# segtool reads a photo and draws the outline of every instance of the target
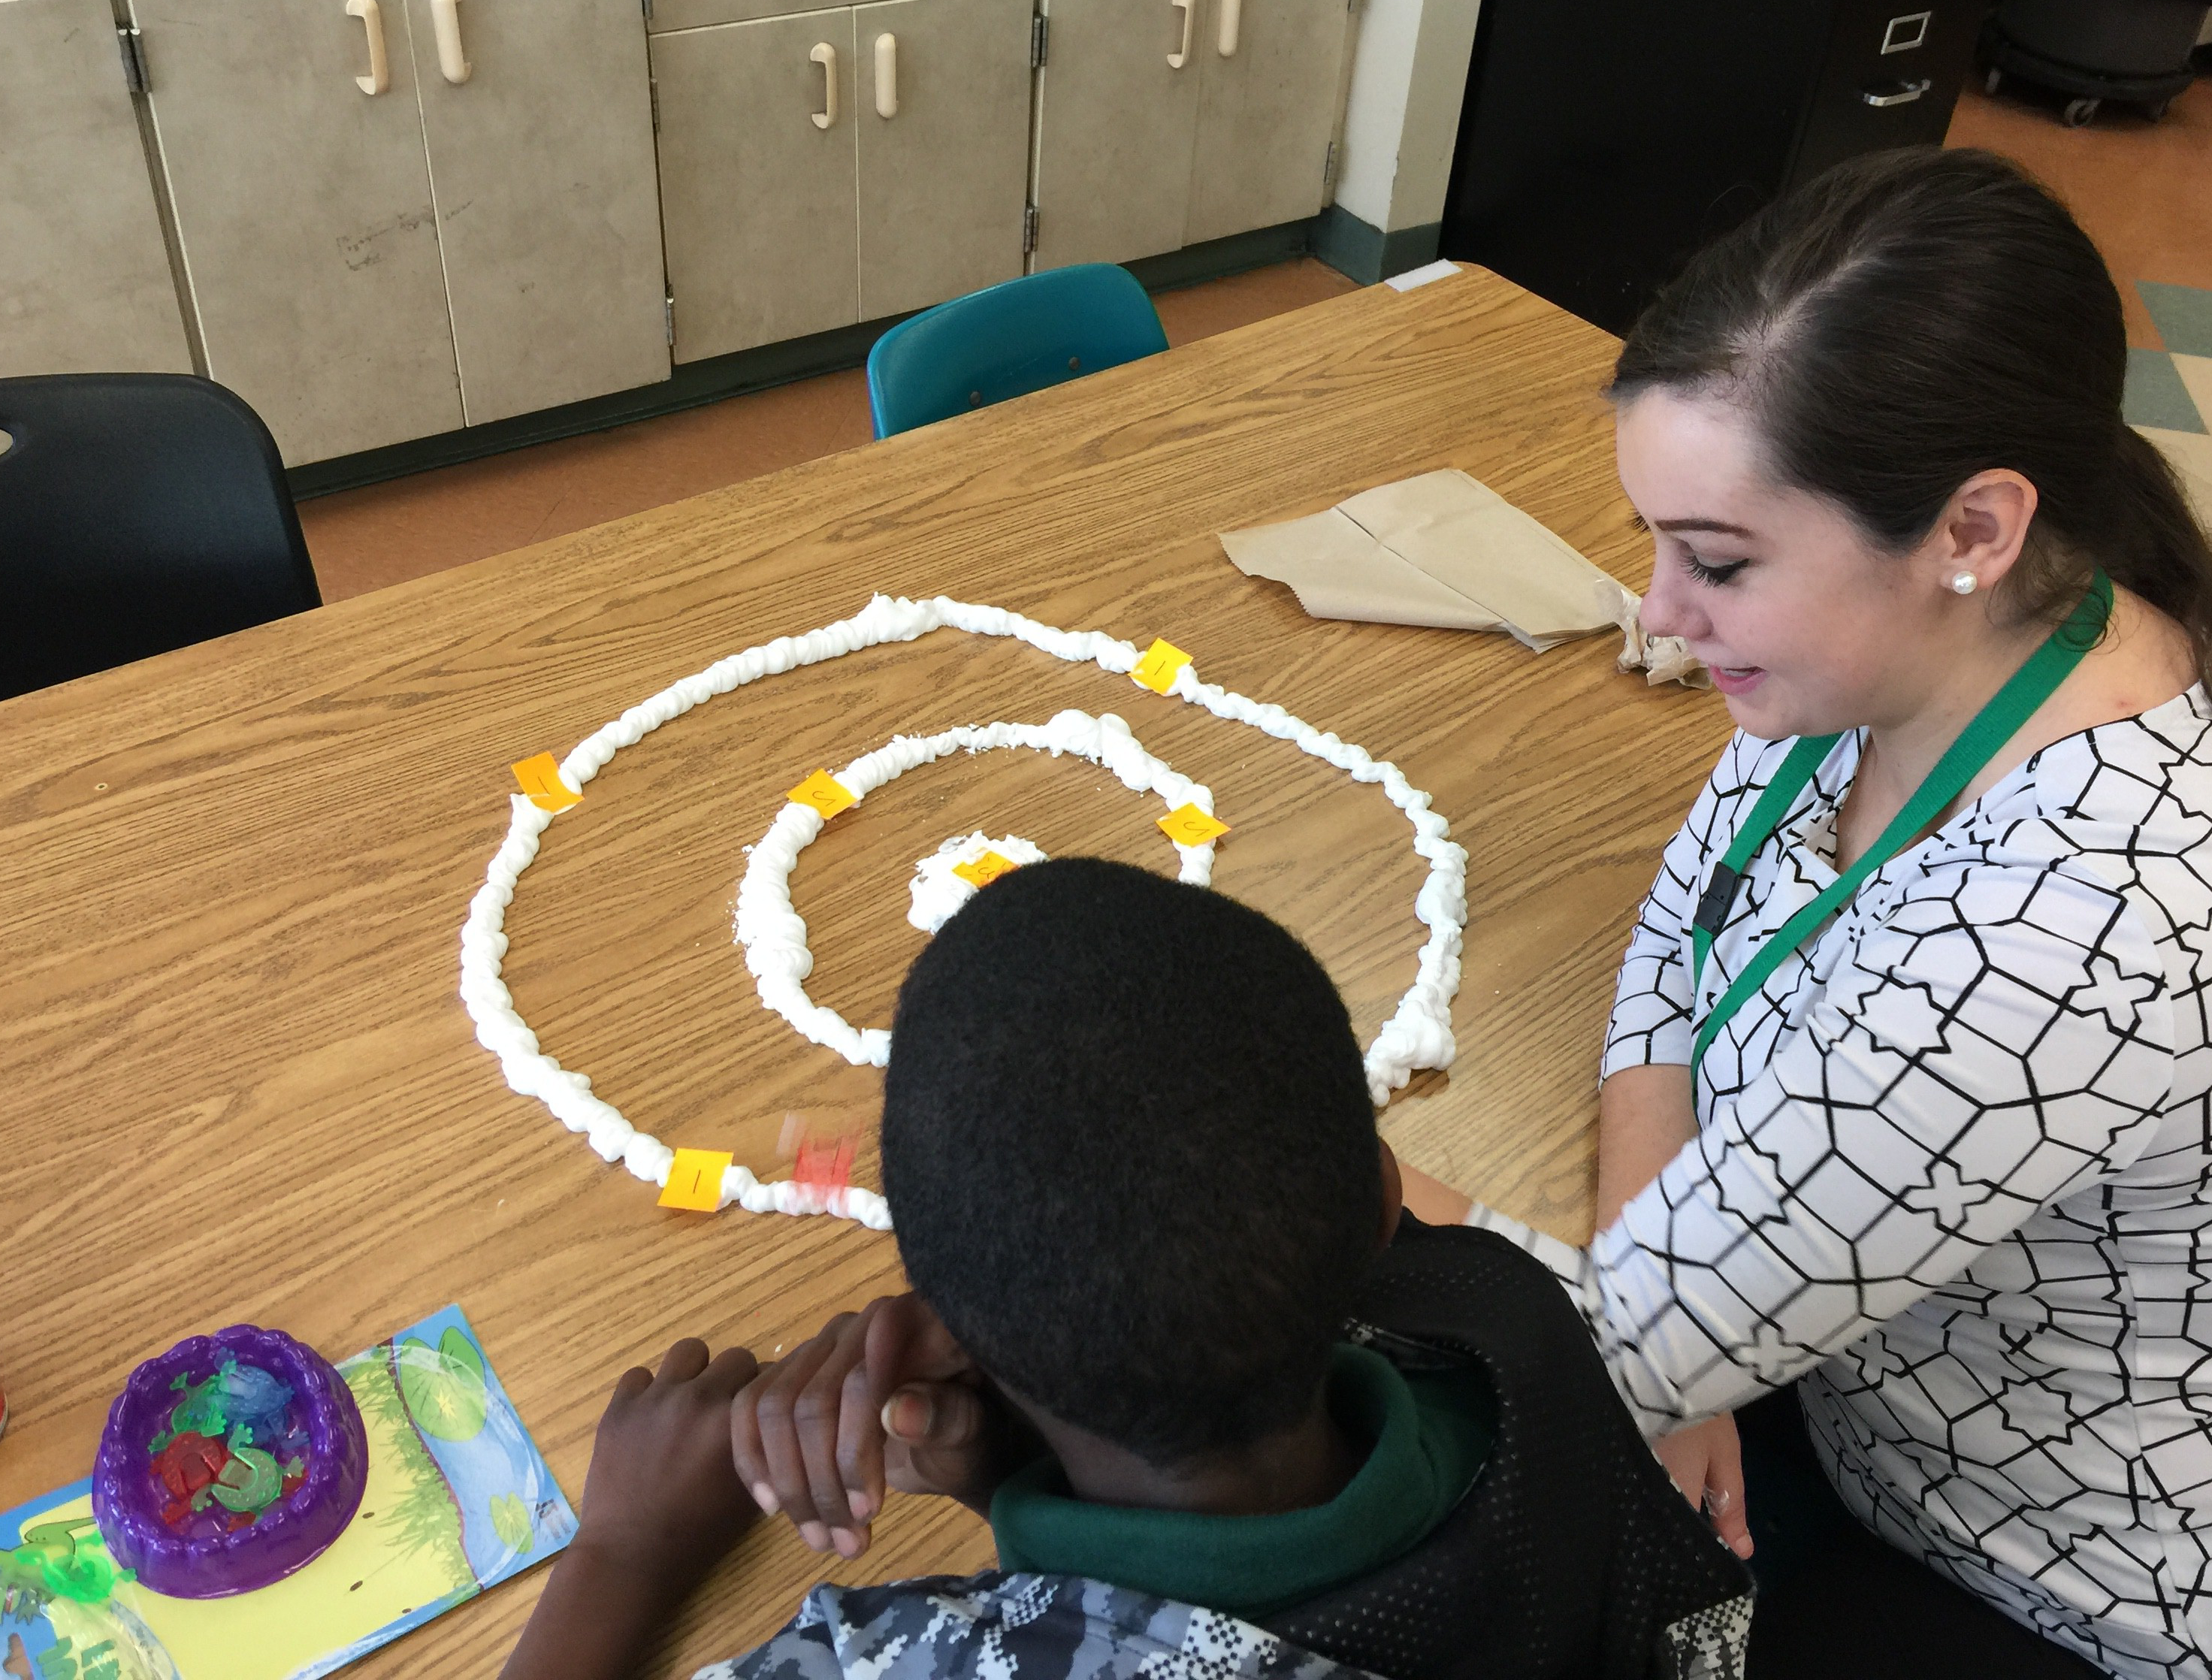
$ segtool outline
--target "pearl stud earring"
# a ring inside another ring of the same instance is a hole
[[[1972,595],[1978,587],[1978,579],[1972,570],[1961,569],[1954,574],[1949,581],[1949,587],[1956,593],[1961,596]]]

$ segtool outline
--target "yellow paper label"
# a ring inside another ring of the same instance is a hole
[[[855,802],[856,796],[826,770],[818,770],[787,793],[788,800],[814,808],[825,819],[832,818]]]
[[[1163,639],[1156,639],[1131,673],[1133,681],[1163,696],[1169,692],[1180,670],[1191,663],[1191,656]]]
[[[677,1149],[658,1203],[662,1207],[710,1213],[719,1210],[724,1174],[734,1160],[731,1153],[686,1148]]]
[[[569,788],[561,778],[557,760],[548,751],[510,766],[523,793],[542,809],[556,813],[580,803],[583,795]]]
[[[980,889],[1020,867],[994,851],[987,851],[975,861],[954,866],[952,873]]]
[[[1196,805],[1187,803],[1158,820],[1158,826],[1176,843],[1188,846],[1202,845],[1230,831],[1231,826],[1200,809]]]

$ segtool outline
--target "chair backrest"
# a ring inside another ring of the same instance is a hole
[[[266,429],[246,402],[214,382],[185,374],[99,374],[0,379],[0,698],[39,688],[313,607],[321,600],[277,450]]]
[[[1116,265],[1092,264],[1054,269],[998,284],[925,311],[884,333],[869,353],[867,379],[875,435],[884,437],[1164,350],[1168,343],[1151,300],[1134,277]]]

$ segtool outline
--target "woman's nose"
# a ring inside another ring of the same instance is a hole
[[[1698,638],[1709,628],[1705,614],[1698,611],[1688,596],[1689,584],[1683,569],[1662,554],[1656,557],[1650,587],[1644,597],[1638,618],[1646,635]]]

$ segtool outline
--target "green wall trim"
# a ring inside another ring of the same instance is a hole
[[[1334,204],[1324,210],[1313,225],[1312,252],[1319,259],[1358,282],[1370,284],[1430,263],[1438,256],[1442,222],[1433,222],[1386,234]]]
[[[624,392],[289,469],[287,477],[295,501],[307,499],[554,440],[590,433],[864,364],[877,338],[907,316],[899,315],[677,366],[667,380]],[[1309,219],[1231,236],[1126,264],[1150,291],[1169,290],[1304,255],[1312,247],[1316,221]]]

